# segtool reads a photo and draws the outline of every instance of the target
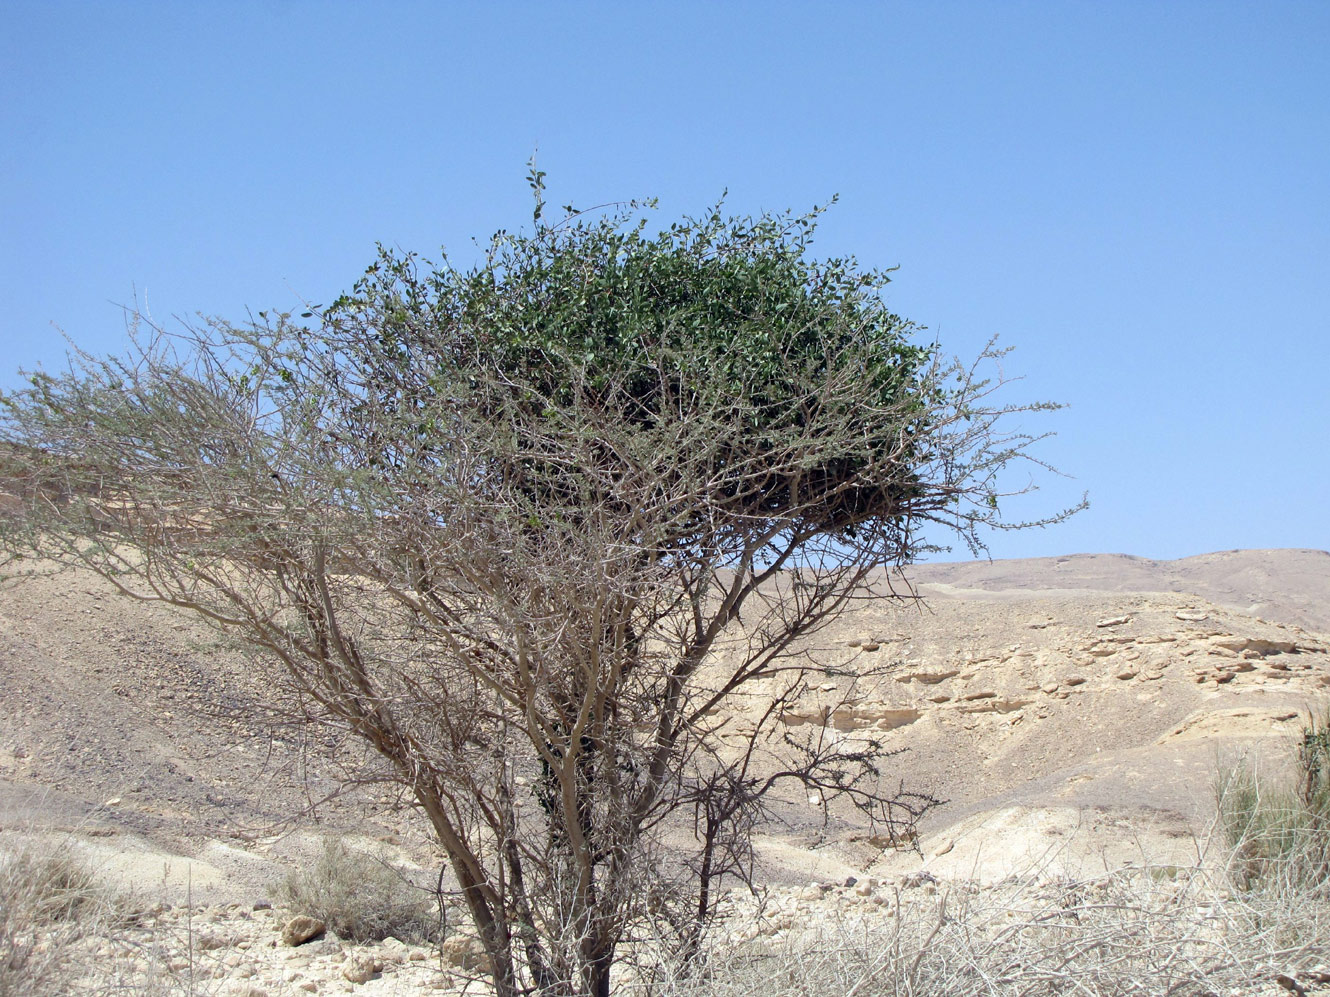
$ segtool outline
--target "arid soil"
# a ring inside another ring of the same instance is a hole
[[[1134,865],[1185,865],[1205,856],[1217,768],[1247,755],[1277,767],[1310,714],[1324,715],[1330,690],[1330,552],[1281,550],[1227,552],[1168,562],[1113,555],[917,566],[908,576],[922,603],[868,598],[809,642],[807,652],[826,672],[780,719],[791,730],[816,725],[835,738],[874,737],[907,750],[896,758],[899,777],[950,801],[930,815],[914,850],[887,850],[848,814],[835,811],[826,823],[816,801],[794,801],[758,841],[762,878],[790,895],[853,876],[874,883],[952,879],[992,884],[1030,868],[1073,875]],[[311,951],[273,948],[282,913],[253,909],[273,901],[275,884],[331,835],[422,870],[436,869],[440,857],[408,809],[382,785],[342,789],[360,760],[333,732],[286,727],[263,710],[263,678],[210,630],[176,609],[126,600],[99,578],[38,565],[13,566],[0,588],[0,847],[21,839],[72,835],[107,874],[160,906],[161,930],[192,937],[195,930],[236,936],[214,947],[217,978],[271,993],[351,988],[339,971],[351,954],[333,941]],[[408,948],[377,956],[381,972],[357,992],[408,992],[431,983],[429,958]]]

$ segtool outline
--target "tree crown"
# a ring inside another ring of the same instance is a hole
[[[603,499],[587,493],[590,469],[602,472],[598,488],[617,489],[650,454],[677,453],[685,438],[701,458],[678,476],[707,477],[709,488],[690,497],[709,517],[775,520],[835,534],[856,531],[865,521],[900,516],[908,499],[920,497],[919,466],[928,462],[928,432],[947,395],[936,375],[936,349],[913,341],[919,329],[892,312],[881,297],[890,273],[861,268],[853,258],[811,259],[808,252],[821,208],[807,214],[727,218],[719,207],[648,236],[645,221],[627,209],[543,224],[542,179],[533,172],[537,225],[531,234],[499,232],[481,263],[462,269],[384,250],[353,289],[322,312],[324,341],[330,328],[360,376],[366,409],[399,420],[388,437],[415,439],[408,463],[441,454],[445,437],[483,432],[497,445],[496,433],[475,423],[506,426],[510,436],[501,477],[544,505]],[[580,451],[581,467],[570,470],[562,449],[577,434],[598,434],[601,445]],[[763,465],[762,482],[754,487],[756,465]]]

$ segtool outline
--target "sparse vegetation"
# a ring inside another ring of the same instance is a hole
[[[1330,898],[1330,710],[1318,721],[1313,714],[1288,760],[1248,759],[1223,768],[1216,785],[1220,829],[1232,854],[1231,871],[1236,884],[1246,890],[1260,889],[1297,894],[1311,893]]]
[[[1188,997],[1221,994],[1280,993],[1277,976],[1311,987],[1330,980],[1330,903],[1306,895],[1297,903],[1263,893],[1233,895],[1223,880],[1198,866],[1163,881],[1146,871],[1124,870],[1089,881],[1021,879],[984,889],[955,884],[933,898],[897,894],[887,906],[896,916],[850,914],[824,920],[804,919],[778,937],[763,937],[713,952],[702,975],[656,981],[656,997],[803,997],[812,993],[863,997],[1035,997],[1137,995]]]
[[[293,871],[284,882],[281,891],[281,900],[295,912],[316,917],[339,937],[360,942],[382,940],[390,935],[404,941],[438,940],[440,921],[435,895],[413,882],[401,871],[382,860],[332,839],[326,841],[322,853],[309,867]]]
[[[112,895],[102,887],[81,857],[68,846],[30,843],[0,854],[0,997],[27,997],[45,994],[63,994],[81,969],[76,956],[76,944],[86,933],[107,929],[113,910]]]
[[[617,967],[613,992],[640,997],[801,997],[821,993],[865,997],[1120,997],[1135,995],[1278,994],[1281,976],[1314,993],[1330,981],[1330,899],[1316,892],[1233,891],[1221,868],[1125,869],[1090,878],[1052,878],[1035,868],[997,884],[939,883],[935,894],[919,888],[881,887],[871,899],[833,890],[810,905],[797,902],[795,892],[764,891],[761,905],[746,895],[726,902],[723,928],[709,935],[696,960],[681,973],[679,964],[652,958],[666,938],[638,938]],[[179,922],[156,921],[155,935],[96,918],[101,901],[78,869],[27,860],[19,879],[48,900],[28,907],[43,909],[47,928],[66,926],[58,965],[29,960],[0,980],[1,994],[228,994],[250,977],[233,974],[232,950],[187,944]],[[431,920],[408,901],[422,896],[371,856],[336,845],[288,888],[288,903],[328,920],[343,937],[364,942],[389,934],[410,940],[412,930],[432,931]],[[254,945],[245,963],[282,966],[282,949]],[[134,958],[101,962],[92,953],[108,943]],[[232,922],[235,928],[271,938],[272,927],[246,919]],[[343,961],[337,955],[328,965],[334,974]],[[174,969],[188,952],[189,966]],[[213,922],[211,932],[229,931]]]

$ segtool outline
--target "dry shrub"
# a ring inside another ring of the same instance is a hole
[[[296,912],[319,918],[338,936],[357,941],[373,941],[393,936],[403,940],[433,940],[438,934],[439,919],[434,895],[411,882],[404,874],[387,863],[365,853],[348,848],[340,842],[329,840],[311,867],[290,873],[281,889],[281,899]]]
[[[30,844],[0,856],[0,997],[66,993],[79,971],[74,958],[76,944],[84,936],[100,929],[114,913],[115,901],[111,894],[97,883],[96,878],[77,853],[64,846],[43,847]]]
[[[1310,892],[1324,899],[1330,896],[1330,710],[1319,723],[1314,715],[1307,724],[1287,766],[1260,766],[1252,759],[1223,766],[1216,784],[1220,830],[1231,854],[1230,872],[1236,886],[1244,890],[1258,889],[1296,896]]]
[[[1126,870],[1088,881],[1017,881],[986,889],[960,885],[931,898],[912,893],[897,896],[898,907],[805,921],[806,925],[777,939],[759,937],[743,944],[713,948],[704,971],[690,978],[656,979],[647,989],[660,997],[797,997],[821,993],[862,997],[940,997],[1165,994],[1180,997],[1238,993],[1280,992],[1274,982],[1278,974],[1308,980],[1330,959],[1330,904],[1311,898],[1290,906],[1287,896],[1231,892],[1223,880],[1199,868],[1161,872]]]

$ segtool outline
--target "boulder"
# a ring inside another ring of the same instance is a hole
[[[283,943],[288,946],[298,946],[323,935],[326,930],[326,924],[317,918],[306,915],[299,915],[290,919],[283,927],[281,932]]]

